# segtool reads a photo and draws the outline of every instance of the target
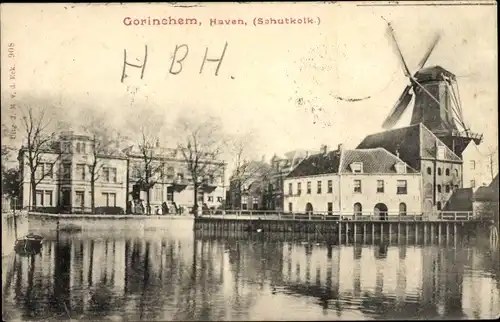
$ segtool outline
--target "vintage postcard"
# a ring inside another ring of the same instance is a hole
[[[1,4],[2,242],[2,316],[5,321],[49,320],[218,321],[254,320],[493,319],[500,316],[498,133],[498,81],[497,4],[493,0],[468,1],[390,1],[227,3],[89,3]]]

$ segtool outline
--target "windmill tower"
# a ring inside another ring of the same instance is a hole
[[[410,125],[422,123],[456,154],[461,157],[463,151],[472,139],[478,145],[482,140],[482,134],[472,133],[464,121],[458,85],[454,74],[440,66],[434,66],[423,68],[439,40],[440,35],[436,36],[417,67],[417,72],[412,74],[408,67],[397,42],[392,26],[388,23],[388,30],[400,59],[405,76],[409,79],[410,84],[406,86],[392,110],[381,127],[389,129],[395,125],[414,97],[413,111]]]

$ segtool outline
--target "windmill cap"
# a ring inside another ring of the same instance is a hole
[[[431,66],[422,69],[416,72],[415,77],[418,81],[433,81],[442,80],[442,76],[440,75],[443,75],[454,80],[457,78],[454,74],[440,66]]]

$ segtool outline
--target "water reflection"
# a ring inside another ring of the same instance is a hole
[[[65,318],[84,319],[112,318],[134,320],[268,320],[371,319],[492,318],[500,314],[498,253],[468,245],[446,248],[435,245],[420,246],[376,245],[331,245],[263,238],[197,237],[173,230],[158,232],[152,231],[134,236],[116,233],[106,235],[94,234],[63,235],[46,239],[41,255],[28,257],[13,256],[3,259],[3,316],[5,320]]]

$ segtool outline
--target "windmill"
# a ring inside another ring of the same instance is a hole
[[[435,37],[417,66],[417,71],[412,74],[407,65],[396,39],[394,30],[388,22],[388,31],[400,60],[405,75],[409,80],[410,84],[406,86],[390,113],[382,124],[383,129],[391,129],[398,121],[414,97],[413,111],[410,125],[422,123],[460,157],[463,151],[472,139],[478,145],[482,140],[482,134],[472,133],[464,121],[458,85],[454,74],[440,66],[423,67],[440,39],[439,34]]]

